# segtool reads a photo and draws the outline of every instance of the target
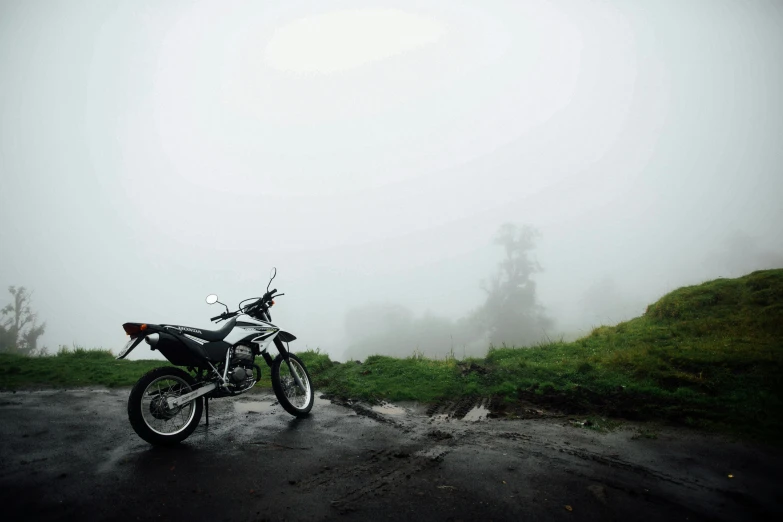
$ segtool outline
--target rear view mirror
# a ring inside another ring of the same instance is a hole
[[[218,296],[215,294],[211,294],[207,296],[206,299],[207,304],[215,304],[217,301],[218,303]]]

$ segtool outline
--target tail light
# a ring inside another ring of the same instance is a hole
[[[147,324],[130,323],[126,323],[122,325],[127,335],[136,336],[140,335],[143,331],[147,329]]]

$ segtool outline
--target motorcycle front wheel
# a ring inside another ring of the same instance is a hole
[[[186,371],[173,367],[160,367],[152,370],[143,376],[133,387],[128,402],[128,414],[131,425],[136,433],[143,439],[153,445],[169,445],[179,443],[185,439],[194,431],[200,420],[203,409],[203,399],[199,397],[179,407],[169,408],[167,398],[176,398],[192,391],[195,381]]]
[[[314,401],[314,392],[309,374],[306,369],[303,362],[297,356],[288,353],[288,365],[280,354],[274,359],[271,369],[271,380],[274,391],[282,407],[289,413],[297,417],[307,416],[312,408]],[[298,386],[293,371],[304,387],[304,391]]]

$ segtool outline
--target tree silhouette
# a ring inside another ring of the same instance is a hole
[[[37,320],[37,314],[32,311],[31,303],[32,294],[24,287],[10,286],[8,289],[13,298],[12,302],[5,306],[0,312],[3,317],[0,327],[0,352],[17,353],[25,355],[40,355],[44,350],[37,347],[37,342],[45,330],[45,323],[38,325]]]
[[[499,264],[496,274],[481,286],[487,294],[485,305],[476,313],[476,319],[489,334],[489,342],[495,345],[506,344],[525,346],[537,342],[546,336],[546,330],[552,327],[552,320],[546,316],[536,297],[536,285],[532,278],[533,274],[542,271],[541,266],[531,254],[540,235],[536,229],[528,225],[518,226],[507,222],[500,227],[492,243],[503,247],[506,256]]]

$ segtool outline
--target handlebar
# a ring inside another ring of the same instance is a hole
[[[262,303],[265,303],[276,297],[277,297],[281,296],[286,294],[283,293],[279,294],[275,294],[276,291],[277,293],[277,289],[274,289],[270,291],[265,293],[261,300]]]
[[[258,309],[262,309],[268,314],[268,309],[267,305],[273,298],[285,295],[284,293],[276,294],[277,289],[270,290],[272,291],[267,292],[259,299],[254,303],[246,307],[242,308],[242,303],[240,303],[240,310],[232,312],[225,312],[210,319],[210,321],[216,321],[228,319],[243,313],[253,312]]]
[[[240,312],[237,311],[233,312],[225,312],[221,314],[210,319],[210,321],[223,320],[233,317],[239,314],[239,313]]]

